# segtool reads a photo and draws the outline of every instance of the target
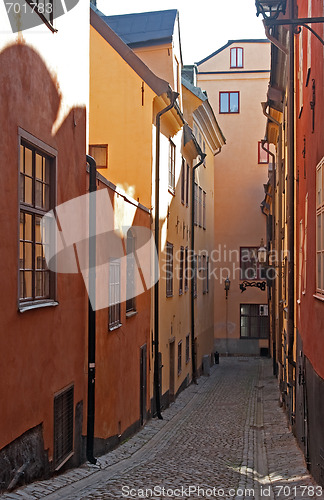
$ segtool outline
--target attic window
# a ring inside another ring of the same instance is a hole
[[[243,48],[235,47],[230,49],[230,67],[233,68],[243,68]]]

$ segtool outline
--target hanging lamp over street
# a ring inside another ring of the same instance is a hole
[[[280,13],[285,14],[286,10],[286,0],[256,0],[255,4],[257,11],[257,17],[261,13],[264,19],[277,19]]]

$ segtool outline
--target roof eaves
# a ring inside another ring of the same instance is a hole
[[[116,51],[125,61],[146,83],[157,95],[160,95],[171,92],[171,88],[168,82],[156,76],[132,50],[107,24],[97,13],[91,6],[90,9],[90,24]]]
[[[129,43],[125,41],[130,48],[136,48],[147,47],[172,43],[172,37],[162,37],[164,38],[154,39],[150,39],[143,41],[133,42],[129,42]]]
[[[186,88],[202,101],[206,101],[207,100],[207,96],[204,93],[200,87],[197,87],[192,84],[183,76],[182,77],[182,85]]]

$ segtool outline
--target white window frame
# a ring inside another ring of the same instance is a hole
[[[113,330],[121,326],[121,305],[120,301],[121,279],[121,270],[120,261],[116,259],[111,259],[109,263],[109,307],[108,316],[109,330]]]

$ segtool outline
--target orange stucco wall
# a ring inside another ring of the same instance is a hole
[[[1,267],[2,285],[0,289],[1,310],[0,323],[0,351],[1,365],[5,370],[0,382],[0,391],[2,403],[0,415],[0,449],[26,431],[39,424],[43,424],[44,446],[49,452],[49,460],[53,455],[53,404],[54,394],[70,384],[74,383],[74,403],[84,400],[84,339],[86,319],[86,300],[85,289],[81,275],[61,274],[57,276],[57,296],[58,306],[27,311],[21,314],[17,309],[18,269],[18,126],[58,151],[56,192],[58,204],[85,193],[86,189],[85,151],[86,145],[86,114],[84,108],[72,108],[56,133],[52,134],[52,126],[55,121],[60,103],[59,84],[50,74],[43,61],[35,51],[23,44],[10,46],[0,53],[1,77],[0,113],[3,129],[6,133],[0,138],[3,163],[7,167],[1,170],[1,184],[4,188],[0,203],[0,225],[3,244],[1,250]]]
[[[150,289],[136,296],[136,313],[130,317],[126,317],[126,304],[124,300],[121,304],[121,326],[111,332],[108,327],[108,308],[97,311],[96,378],[95,438],[106,439],[122,434],[134,424],[138,423],[140,419],[140,349],[145,343],[147,347],[147,386],[146,409],[149,410],[149,369],[150,333],[150,299],[151,293]],[[150,229],[150,214],[137,206],[132,225]],[[121,265],[121,287],[126,289],[126,258]],[[113,190],[108,188],[113,207],[116,200],[116,196]],[[128,201],[124,200],[125,210],[127,210]],[[100,183],[102,190],[107,188]]]

